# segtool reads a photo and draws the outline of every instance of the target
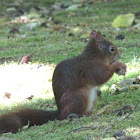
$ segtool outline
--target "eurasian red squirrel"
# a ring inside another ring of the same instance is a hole
[[[119,75],[124,75],[126,71],[126,65],[116,60],[120,59],[120,54],[116,46],[115,46],[110,42],[104,38],[102,34],[93,30],[90,35],[90,39],[88,43],[83,52],[79,55],[73,58],[65,60],[59,63],[56,67],[53,74],[52,82],[53,90],[55,97],[56,104],[59,110],[55,111],[46,111],[34,109],[25,109],[5,114],[0,117],[0,134],[4,133],[9,132],[15,133],[24,126],[28,124],[30,126],[37,125],[41,125],[48,122],[49,120],[53,120],[57,119],[61,120],[66,119],[69,115],[74,114],[81,115],[85,115],[90,112],[95,105],[97,100],[96,87],[105,83],[111,78],[114,73],[116,73]]]

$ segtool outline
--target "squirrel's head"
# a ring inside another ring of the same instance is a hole
[[[110,64],[116,61],[120,58],[120,53],[116,46],[114,45],[109,41],[105,39],[103,35],[99,32],[96,32],[95,30],[92,30],[91,34],[90,32],[90,42],[89,42],[93,49],[95,49],[98,54],[97,55],[104,57],[109,64]],[[92,44],[93,42],[93,46]]]

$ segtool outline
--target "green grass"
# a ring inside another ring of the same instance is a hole
[[[4,92],[8,92],[12,94],[11,99],[0,99],[0,109],[2,114],[11,110],[17,110],[18,108],[27,107],[44,109],[55,110],[56,106],[54,100],[53,93],[51,87],[51,79],[54,68],[54,66],[63,60],[77,55],[81,53],[86,43],[81,42],[81,38],[86,37],[87,39],[92,29],[98,30],[105,35],[107,39],[108,39],[118,46],[121,52],[122,57],[120,61],[126,63],[128,68],[126,76],[118,76],[115,74],[106,84],[101,87],[102,95],[98,102],[97,107],[92,115],[88,117],[83,117],[79,119],[68,122],[67,120],[50,122],[41,126],[37,126],[22,130],[22,131],[16,134],[7,134],[2,136],[5,137],[27,140],[42,140],[46,139],[53,140],[72,140],[70,139],[79,140],[84,140],[87,136],[89,140],[96,139],[113,140],[113,133],[118,130],[124,130],[127,135],[131,135],[137,137],[140,135],[140,107],[138,106],[134,111],[131,116],[112,128],[107,132],[102,135],[101,134],[105,128],[91,129],[83,129],[67,134],[66,133],[71,130],[79,127],[88,126],[99,126],[104,125],[105,127],[109,126],[113,123],[120,121],[121,117],[116,116],[116,114],[106,111],[100,114],[96,114],[104,106],[109,105],[108,111],[120,108],[126,105],[130,105],[134,106],[140,102],[140,89],[136,90],[130,90],[117,95],[111,96],[106,93],[112,84],[117,84],[121,79],[134,78],[140,74],[140,29],[135,30],[131,27],[124,29],[114,29],[111,25],[115,17],[123,13],[134,13],[139,12],[139,7],[140,3],[139,0],[129,0],[101,3],[99,2],[84,6],[72,11],[63,10],[57,11],[53,10],[51,17],[61,22],[60,26],[65,29],[66,32],[62,33],[54,30],[54,26],[56,26],[53,22],[49,20],[50,16],[46,14],[45,16],[35,20],[40,21],[44,21],[48,24],[48,28],[40,27],[34,30],[23,30],[18,33],[13,35],[9,34],[10,29],[14,27],[20,27],[26,23],[18,24],[20,23],[11,24],[12,19],[6,11],[8,4],[13,2],[9,0],[1,1],[0,10],[0,58],[12,57],[12,61],[0,65],[0,98]],[[29,2],[28,0],[23,0],[23,8],[29,12],[29,5],[33,6],[32,2],[36,2],[40,7],[44,6],[49,7],[54,3],[54,0],[48,0],[50,1],[42,0],[38,1],[33,0]],[[19,65],[21,58],[25,55],[31,55],[32,59],[32,63],[25,65]],[[120,34],[126,35],[123,41],[115,40],[115,37]],[[34,95],[33,99],[29,102],[26,98],[31,95]],[[140,17],[135,17],[137,23],[140,23]],[[42,63],[45,65],[38,69],[36,67]],[[69,36],[69,33],[73,33],[75,36]],[[131,45],[137,45],[134,47],[127,47]],[[81,24],[86,22],[85,27]],[[57,2],[62,2],[62,0],[57,0]],[[20,37],[25,34],[25,38]],[[65,27],[67,23],[69,26]],[[72,14],[75,16],[70,16]]]

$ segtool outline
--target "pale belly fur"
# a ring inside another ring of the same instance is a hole
[[[97,96],[97,91],[96,87],[92,87],[90,88],[89,89],[89,99],[87,111],[88,112],[92,111],[94,104],[96,104]]]

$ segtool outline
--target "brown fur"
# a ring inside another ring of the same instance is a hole
[[[31,126],[36,125],[41,125],[48,122],[50,120],[58,119],[59,117],[59,113],[58,115],[57,111],[46,111],[34,109],[21,109],[23,110],[19,110],[15,112],[11,112],[7,114],[2,115],[0,118],[0,134],[8,132],[16,133],[19,130],[24,126],[27,125]]]
[[[117,70],[118,69],[124,69],[121,71],[126,72],[125,65],[121,63],[116,61],[120,56],[119,57],[119,52],[115,46],[104,38],[100,33],[93,31],[91,34],[91,38],[88,44],[82,54],[74,58],[63,61],[58,65],[57,66],[54,72],[53,79],[53,89],[56,101],[56,103],[60,112],[60,118],[62,119],[66,119],[68,115],[74,113],[82,115],[87,113],[86,112],[88,104],[88,100],[89,96],[87,91],[89,86],[98,86],[103,84],[108,81]],[[114,55],[108,54],[109,50],[108,51],[108,47],[112,45],[113,45],[116,50]],[[96,39],[100,39],[103,43],[103,45],[106,44],[105,50],[101,50],[98,43]],[[97,35],[97,37],[94,36]],[[95,34],[92,33],[94,32]]]
[[[93,30],[90,35],[90,40],[88,44],[85,48],[82,54],[76,57],[69,59],[63,61],[57,65],[54,71],[52,82],[53,89],[56,103],[59,111],[54,112],[50,112],[46,111],[29,109],[22,110],[4,115],[0,117],[0,133],[9,132],[9,131],[15,133],[25,125],[27,125],[29,120],[31,126],[36,125],[40,125],[49,121],[50,120],[58,119],[62,120],[67,118],[70,114],[74,113],[80,115],[84,115],[88,113],[87,110],[89,105],[90,99],[90,91],[91,87],[95,87],[103,84],[109,80],[115,72],[120,75],[125,74],[126,70],[126,66],[120,62],[117,61],[120,56],[119,52],[115,46],[110,42],[105,39],[100,33]],[[110,51],[112,45],[114,52]],[[93,104],[96,104],[96,100]]]
[[[31,56],[29,55],[25,56],[23,56],[21,62],[21,64],[29,64],[27,63],[31,62]]]

